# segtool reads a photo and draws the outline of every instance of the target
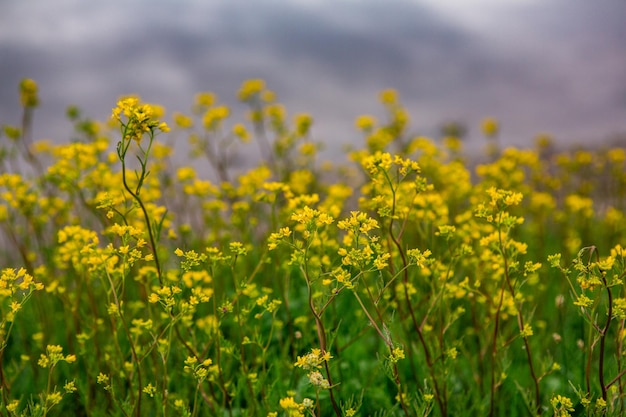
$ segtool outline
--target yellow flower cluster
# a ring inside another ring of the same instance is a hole
[[[71,354],[69,355],[63,355],[63,348],[58,345],[48,345],[46,348],[46,353],[41,355],[39,360],[38,365],[43,368],[52,368],[56,366],[58,362],[63,362],[72,363],[76,361],[76,355]]]
[[[317,348],[313,348],[310,353],[303,356],[298,356],[297,360],[294,366],[301,368],[305,370],[312,370],[316,369],[321,368],[323,363],[328,361],[333,358],[329,351],[323,352]]]
[[[199,383],[205,380],[211,374],[213,361],[209,358],[199,362],[198,358],[189,356],[185,361],[184,369],[185,373],[192,375]]]
[[[293,397],[287,397],[280,399],[279,404],[282,409],[285,410],[287,416],[292,417],[303,417],[306,410],[314,408],[314,401],[308,398],[303,399],[302,403],[297,403]],[[276,416],[276,413],[271,413],[267,416],[273,415]]]
[[[550,402],[552,406],[555,417],[568,417],[572,415],[570,413],[574,411],[573,404],[570,398],[560,395],[556,395],[551,398]]]
[[[156,130],[163,132],[168,132],[169,128],[167,124],[158,120],[159,114],[158,109],[149,104],[142,104],[138,97],[131,96],[119,100],[116,107],[112,111],[112,118],[120,123],[123,127],[123,139],[131,139],[140,142],[144,134],[154,134]]]
[[[111,152],[110,132],[100,123],[84,120],[77,109],[68,109],[80,137],[70,144],[56,145],[45,141],[33,147],[32,174],[13,172],[10,155],[25,152],[17,146],[23,128],[4,126],[0,133],[10,139],[0,148],[0,241],[16,247],[4,255],[6,261],[15,254],[24,268],[3,270],[0,276],[0,342],[8,382],[45,348],[39,364],[50,371],[56,361],[76,361],[104,389],[89,400],[98,405],[135,404],[134,414],[151,414],[158,406],[170,414],[220,414],[227,408],[241,413],[294,416],[328,414],[374,414],[378,405],[421,415],[460,413],[451,397],[464,373],[475,374],[478,390],[468,386],[468,398],[487,404],[478,392],[494,396],[494,415],[502,412],[498,396],[515,388],[507,373],[529,370],[529,376],[518,380],[537,384],[542,392],[536,406],[553,408],[555,415],[571,415],[575,402],[563,396],[546,397],[545,384],[538,384],[550,372],[555,382],[564,375],[541,351],[567,357],[572,349],[590,358],[589,377],[602,374],[595,360],[604,355],[605,375],[621,375],[614,358],[625,334],[624,251],[617,243],[623,239],[626,153],[623,149],[576,149],[558,154],[547,136],[538,137],[535,150],[497,149],[473,173],[463,154],[463,128],[449,126],[440,138],[412,137],[407,133],[410,119],[395,90],[385,90],[378,96],[385,113],[380,119],[363,114],[354,123],[363,136],[363,147],[350,152],[351,165],[317,163],[321,146],[311,138],[314,118],[305,112],[292,116],[260,79],[243,83],[237,96],[248,105],[250,119],[230,125],[231,110],[209,91],[196,95],[190,114],[174,113],[175,134],[188,137],[193,159],[188,166],[176,167],[172,147],[152,140],[158,131],[167,131],[162,108],[141,102],[138,97],[121,98],[111,113],[122,134],[117,154]],[[609,390],[604,401],[595,391],[601,385],[595,380],[578,396],[586,409],[595,402],[597,415],[624,399]],[[262,161],[255,167],[234,166],[242,142],[257,140]],[[392,381],[366,401],[349,399],[365,372],[373,387],[380,381]],[[591,325],[584,340],[564,343],[568,336],[554,326]],[[77,356],[65,355],[51,341],[76,333]],[[24,107],[37,105],[37,84],[25,82],[20,91]],[[495,118],[484,119],[483,133],[498,148],[499,124]],[[567,279],[556,280],[537,263],[551,251],[562,252],[546,258]],[[29,338],[23,353],[7,341],[13,328]],[[49,405],[61,403],[62,391],[48,390],[39,400]],[[67,328],[61,333],[50,325],[63,305]],[[424,368],[424,381],[402,366],[405,358]],[[89,382],[53,382],[69,393]],[[15,403],[9,393],[4,408],[15,415],[23,399]],[[25,302],[37,289],[39,310],[25,308]],[[124,158],[128,145],[150,137],[133,150],[138,158]],[[291,387],[299,367],[309,384]],[[283,355],[318,346],[295,360]],[[384,373],[367,364],[383,357]],[[603,246],[578,252],[583,241]],[[337,347],[341,354],[330,363],[330,350]],[[273,390],[266,390],[268,380],[276,376]],[[617,389],[624,381],[603,381]],[[549,319],[556,308],[560,322]],[[341,383],[334,382],[335,372],[341,372]],[[303,397],[306,389],[316,400]]]
[[[38,91],[38,86],[36,82],[31,79],[23,79],[20,83],[19,87],[20,93],[20,101],[23,107],[35,107],[39,104]]]

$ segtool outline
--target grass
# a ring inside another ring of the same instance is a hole
[[[347,151],[347,162],[336,165],[318,159],[320,145],[312,139],[313,118],[305,113],[291,117],[260,79],[244,82],[237,96],[250,107],[247,121],[236,123],[212,93],[199,93],[189,114],[173,113],[171,126],[164,122],[164,110],[134,97],[121,98],[107,123],[92,121],[71,107],[67,114],[76,126],[76,140],[61,144],[32,141],[29,127],[38,102],[36,82],[26,79],[20,85],[23,125],[2,127],[0,220],[4,248],[0,286],[0,416],[88,415],[363,416],[455,416],[622,415],[624,411],[624,341],[626,317],[625,260],[623,250],[626,152],[619,148],[555,152],[548,136],[540,136],[534,149],[500,149],[497,120],[485,119],[484,132],[489,146],[483,163],[470,168],[458,137],[437,140],[409,135],[409,116],[393,89],[380,93],[386,121],[363,115],[354,124],[363,134],[364,146]],[[174,166],[169,138],[187,137],[193,159],[185,166]],[[254,146],[262,156],[257,165],[243,171],[228,163],[235,154]],[[205,172],[193,166],[210,167],[214,181]]]

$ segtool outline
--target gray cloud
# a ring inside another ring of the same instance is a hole
[[[23,76],[39,81],[43,105],[36,114],[35,136],[66,140],[70,127],[63,119],[65,105],[76,104],[97,120],[106,118],[119,95],[135,92],[172,110],[187,110],[196,91],[213,90],[240,115],[242,110],[233,97],[244,78],[263,77],[291,112],[311,112],[316,120],[315,133],[332,147],[357,138],[351,123],[359,113],[381,113],[375,97],[383,87],[397,88],[414,119],[414,131],[433,135],[446,120],[464,121],[470,128],[469,145],[480,146],[479,121],[489,114],[502,119],[505,142],[524,146],[538,131],[549,131],[562,141],[598,140],[613,132],[626,132],[626,27],[626,3],[616,0],[593,4],[581,0],[529,1],[486,7],[482,14],[453,14],[431,2],[387,0],[299,2],[260,1],[121,1],[97,2],[32,0],[28,2],[1,2],[0,12],[0,123],[16,123],[19,118],[17,84]]]

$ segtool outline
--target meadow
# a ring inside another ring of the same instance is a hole
[[[18,88],[23,120],[16,125],[2,124],[0,141],[0,416],[553,416],[619,416],[625,414],[626,262],[625,256],[626,150],[616,147],[557,149],[548,135],[539,135],[531,149],[500,148],[498,122],[487,117],[482,125],[487,148],[480,164],[469,164],[460,137],[411,137],[410,118],[396,91],[386,89],[378,96],[385,118],[361,115],[354,126],[363,135],[363,145],[346,150],[345,162],[322,161],[311,114],[290,115],[262,80],[246,80],[236,94],[249,110],[245,120],[232,120],[231,112],[212,92],[198,93],[189,112],[167,115],[162,107],[131,96],[121,98],[101,122],[87,118],[74,106],[66,112],[75,127],[73,138],[62,144],[32,139],[31,129],[39,100],[36,81],[24,79]],[[188,165],[176,166],[173,156],[175,141],[187,141],[192,152]],[[260,155],[258,164],[243,170],[232,162],[235,155],[251,149]]]

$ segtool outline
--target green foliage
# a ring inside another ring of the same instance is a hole
[[[121,98],[107,124],[85,119],[78,108],[67,109],[77,136],[67,144],[30,141],[31,113],[38,103],[36,82],[26,79],[20,86],[24,126],[3,126],[0,153],[0,221],[3,250],[0,260],[0,416],[106,415],[345,416],[452,416],[623,415],[625,406],[626,264],[623,247],[626,186],[626,152],[620,148],[554,152],[548,137],[541,136],[532,150],[499,149],[497,120],[486,118],[483,127],[488,144],[488,162],[476,166],[472,176],[459,138],[447,136],[440,141],[409,136],[409,116],[394,90],[384,90],[379,97],[388,115],[383,125],[367,114],[355,120],[366,145],[348,152],[349,162],[338,166],[319,160],[320,145],[312,139],[313,117],[301,113],[290,120],[285,109],[260,79],[244,82],[237,96],[249,106],[248,123],[230,123],[231,112],[211,93],[198,93],[190,115],[174,112],[171,133],[162,108],[133,97]],[[257,166],[237,170],[229,161],[254,138],[262,155]],[[187,137],[193,159],[187,166],[175,167],[168,138]],[[213,173],[193,168],[207,162]]]

